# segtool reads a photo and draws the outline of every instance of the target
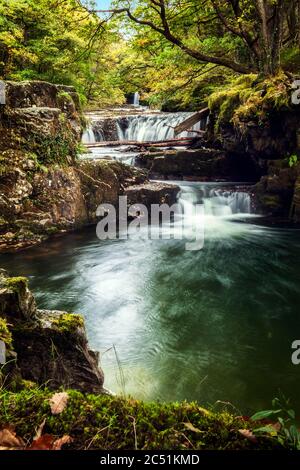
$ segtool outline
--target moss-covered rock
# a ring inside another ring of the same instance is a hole
[[[9,289],[18,294],[23,295],[26,291],[28,287],[28,279],[24,277],[10,277],[5,280],[5,286]]]
[[[26,278],[20,277],[8,277],[6,272],[4,270],[0,270],[0,317],[5,318],[8,322],[13,324],[19,321],[28,321],[34,318],[36,311],[36,306],[34,298],[28,287],[28,282]]]
[[[53,320],[52,323],[53,326],[57,327],[60,331],[65,332],[74,333],[77,329],[81,329],[84,328],[84,320],[82,316],[78,314],[66,313],[61,313],[58,318]]]
[[[28,287],[28,279],[21,277],[9,277],[5,271],[1,269],[0,276],[0,340],[6,344],[6,359],[7,363],[1,371],[0,378],[4,375],[7,386],[14,390],[18,390],[24,386],[24,380],[41,385],[47,384],[49,388],[68,387],[87,392],[102,393],[104,377],[102,371],[98,367],[98,354],[89,349],[82,316],[63,312],[37,310],[34,298]],[[12,351],[13,344],[14,361],[9,361],[9,355]]]
[[[221,91],[212,94],[209,99],[209,106],[211,111],[210,130],[211,138],[219,139],[226,150],[247,154],[258,159],[283,158],[295,150],[297,146],[297,130],[299,126],[300,111],[298,106],[292,105],[292,80],[282,73],[275,77],[271,77],[262,81],[255,75],[243,76]]]

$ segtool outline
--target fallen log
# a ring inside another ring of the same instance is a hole
[[[174,146],[182,144],[182,145],[186,145],[194,139],[191,137],[182,137],[184,138],[173,139],[161,141],[144,141],[146,142],[138,141],[104,141],[93,143],[87,143],[83,145],[87,148],[96,148],[107,147],[128,146],[146,147],[155,146],[167,146],[171,145]],[[203,135],[206,131],[198,131]]]
[[[182,122],[174,128],[174,132],[175,136],[185,131],[190,131],[191,126],[192,127],[204,118],[208,116],[210,111],[208,107],[205,108],[201,110],[202,111],[197,112]]]

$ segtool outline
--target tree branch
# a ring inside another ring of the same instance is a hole
[[[195,49],[189,47],[179,38],[173,34],[170,30],[166,15],[165,5],[163,0],[159,1],[161,9],[160,17],[163,28],[161,28],[151,21],[138,18],[133,15],[129,8],[102,10],[91,10],[91,13],[108,13],[119,14],[126,13],[131,20],[137,24],[149,27],[163,36],[170,42],[178,47],[189,56],[199,61],[211,63],[229,68],[236,72],[244,74],[249,73],[253,70],[243,65],[225,57],[218,57],[205,54]]]

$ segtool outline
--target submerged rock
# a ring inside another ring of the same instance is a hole
[[[40,385],[44,385],[51,389],[56,389],[60,387],[77,389],[83,392],[103,393],[104,374],[98,366],[98,354],[89,349],[84,326],[84,321],[81,316],[57,311],[38,310],[32,294],[28,288],[27,278],[10,278],[5,271],[1,269],[0,276],[0,341],[6,343],[5,350],[5,365],[0,375],[0,379],[7,380],[7,385],[18,387],[22,385],[22,380],[28,380]],[[11,338],[8,345],[8,331]]]

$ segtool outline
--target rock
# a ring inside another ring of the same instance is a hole
[[[90,393],[103,393],[104,374],[98,367],[99,355],[89,350],[82,318],[65,312],[38,310],[36,323],[28,328],[24,324],[24,329],[20,327],[12,329],[14,345],[17,356],[17,363],[23,379],[28,380],[55,390],[62,386],[68,388]],[[67,327],[62,323],[62,318],[72,318]],[[80,318],[82,323],[71,325],[76,317]]]
[[[151,183],[153,182],[140,185],[136,185],[130,186],[125,189],[124,193],[127,197],[128,206],[136,204],[144,204],[149,210],[152,204],[166,204],[171,205],[175,203],[178,192],[179,193],[180,189],[177,185],[173,185],[164,183]]]
[[[240,160],[233,157],[220,150],[205,148],[193,149],[163,151],[153,153],[149,152],[142,154],[136,158],[136,162],[140,167],[148,169],[151,178],[176,179],[180,179],[188,177],[192,177],[203,180],[218,179],[235,179],[237,174],[239,181],[252,179],[256,171],[251,161],[245,160],[242,169]]]
[[[73,99],[74,95],[78,96],[74,87],[62,85],[57,85],[42,81],[20,81],[22,82],[5,81],[6,105],[12,108],[26,108],[35,106],[38,107],[44,107],[55,108],[57,107],[59,95],[63,92],[68,93]],[[79,111],[79,107],[75,108]]]
[[[36,306],[34,298],[28,288],[28,282],[26,278],[20,277],[9,278],[4,270],[0,270],[0,317],[5,318],[10,323],[14,323],[17,321],[27,321],[35,318],[36,311]]]
[[[148,183],[145,172],[114,161],[94,160],[82,161],[68,167],[49,168],[45,171],[29,171],[25,169],[28,158],[27,154],[22,157],[22,153],[18,152],[15,156],[18,172],[15,168],[7,169],[6,175],[0,183],[0,208],[2,200],[3,210],[3,219],[0,225],[0,252],[13,251],[40,243],[48,237],[87,226],[99,222],[95,212],[101,203],[108,203],[118,206],[118,196],[124,194],[129,196],[132,203],[140,202],[146,204],[148,208],[151,203],[160,203],[164,202],[172,204],[175,200],[178,188],[172,185]]]
[[[300,176],[298,176],[295,183],[294,193],[292,202],[291,206],[290,217],[292,221],[298,224],[300,223]]]
[[[15,387],[16,383],[21,384],[22,380],[28,380],[55,390],[60,387],[77,389],[83,392],[96,393],[103,393],[104,374],[98,366],[98,354],[89,350],[85,331],[83,318],[79,315],[70,314],[65,312],[37,310],[34,298],[28,287],[28,282],[26,278],[10,278],[5,271],[1,269],[0,274],[0,339],[7,343],[7,351],[15,358],[14,362],[8,362],[4,369],[4,374],[8,380],[7,386]]]
[[[103,139],[107,141],[117,141],[118,139],[118,135],[117,120],[113,118],[105,117],[102,119],[97,119],[96,121],[92,121],[92,127],[95,135],[101,140]]]
[[[58,86],[46,82],[34,81],[28,82],[6,82],[6,104],[0,108],[0,151],[12,149],[25,151],[36,154],[38,161],[43,164],[52,163],[65,163],[75,158],[78,144],[82,131],[82,119],[78,97],[74,88]]]
[[[262,177],[258,183],[254,186],[255,204],[258,212],[266,215],[289,218],[294,192],[294,188],[297,176],[297,167],[292,168],[288,167],[286,160],[279,160],[275,165],[272,161],[268,163],[268,175]]]

